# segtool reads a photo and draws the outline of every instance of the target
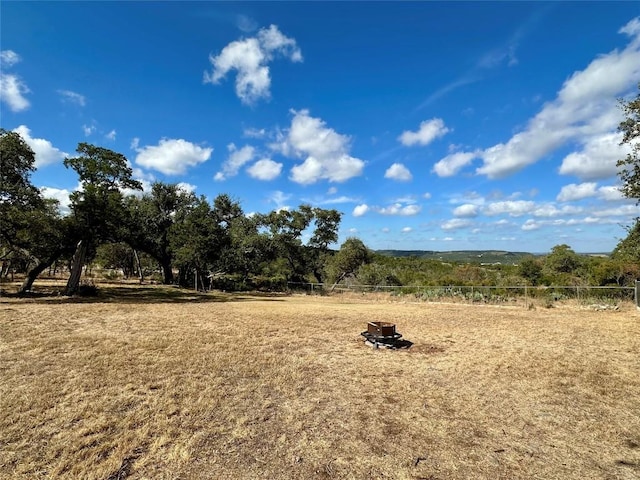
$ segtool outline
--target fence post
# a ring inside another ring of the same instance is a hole
[[[640,310],[640,281],[636,281],[635,290],[635,301],[637,309]]]

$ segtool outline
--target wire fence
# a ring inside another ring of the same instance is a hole
[[[639,287],[599,286],[544,286],[540,287],[526,286],[388,286],[366,285],[333,285],[318,283],[297,283],[289,282],[288,286],[290,290],[302,292],[309,294],[340,294],[349,293],[366,295],[371,294],[384,294],[395,297],[403,297],[418,301],[435,302],[457,302],[483,304],[510,305],[528,307],[539,305],[549,306],[556,302],[569,301],[575,301],[581,304],[600,306],[604,308],[617,305],[622,302],[633,302],[640,307],[638,300]]]

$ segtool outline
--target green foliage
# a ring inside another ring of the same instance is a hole
[[[345,277],[353,274],[363,265],[370,262],[372,254],[361,240],[353,237],[346,240],[341,246],[339,251],[327,262],[327,276],[333,282],[337,283]]]
[[[126,199],[127,221],[125,241],[138,250],[142,251],[154,258],[161,266],[163,273],[163,283],[170,285],[173,281],[173,251],[170,244],[169,237],[177,218],[184,218],[187,211],[197,202],[197,198],[191,193],[184,191],[175,184],[168,184],[157,182],[152,185],[151,192],[140,197],[130,196]]]
[[[521,261],[518,267],[518,274],[527,281],[528,284],[534,286],[539,285],[543,275],[543,269],[541,263],[533,257],[528,257]]]
[[[618,130],[623,133],[623,138],[620,145],[627,145],[631,148],[625,159],[621,159],[616,163],[620,169],[619,174],[622,184],[621,190],[626,197],[635,199],[640,204],[640,96],[639,92],[635,98],[627,101],[621,100],[620,105],[626,118],[619,125]],[[638,86],[640,91],[640,82]]]
[[[582,262],[581,258],[566,244],[554,246],[551,251],[546,257],[544,262],[546,269],[553,274],[573,274],[581,266]]]

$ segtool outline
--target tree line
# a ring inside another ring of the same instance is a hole
[[[161,271],[162,283],[206,289],[212,287],[235,289],[256,286],[285,289],[290,282],[338,283],[345,280],[370,285],[620,285],[629,285],[640,277],[640,219],[636,220],[608,258],[589,258],[578,255],[567,245],[556,245],[547,256],[526,258],[517,266],[504,265],[489,267],[441,262],[412,257],[392,258],[373,253],[358,238],[348,238],[336,252],[329,247],[336,243],[342,214],[335,210],[302,205],[292,210],[275,210],[265,214],[246,214],[238,201],[222,193],[211,202],[174,184],[155,182],[149,192],[142,193],[142,184],[133,178],[130,164],[123,154],[86,143],[78,143],[77,156],[64,159],[64,165],[77,173],[80,187],[70,195],[70,214],[61,216],[56,200],[46,199],[30,180],[35,168],[35,154],[18,133],[0,129],[0,276],[5,277],[11,268],[26,274],[20,292],[29,292],[39,274],[62,262],[68,265],[69,277],[64,294],[73,295],[78,291],[83,268],[97,259],[105,266],[116,266],[128,272],[143,272],[142,263]],[[623,195],[640,202],[640,94],[633,99],[620,102],[625,118],[619,125],[623,144],[630,146],[629,154],[618,162]]]
[[[139,267],[141,255],[155,262],[161,271],[163,283],[207,288],[216,274],[238,278],[245,282],[261,276],[282,282],[305,281],[311,277],[321,283],[339,267],[331,263],[334,256],[329,246],[337,241],[341,212],[303,205],[296,209],[246,215],[239,202],[222,193],[211,202],[173,184],[155,182],[148,193],[141,193],[142,185],[132,177],[132,170],[123,154],[85,143],[78,144],[76,157],[64,159],[64,165],[77,173],[80,187],[70,195],[70,214],[61,216],[56,200],[46,199],[30,180],[35,164],[35,154],[18,133],[0,130],[0,144],[2,183],[0,202],[0,253],[5,276],[10,264],[24,270],[25,276],[20,292],[28,292],[39,275],[58,262],[68,262],[69,277],[64,293],[71,295],[77,292],[83,267],[94,260],[100,251],[109,250],[126,256],[130,251]],[[361,243],[351,238],[346,246]]]

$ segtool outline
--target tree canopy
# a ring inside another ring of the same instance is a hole
[[[623,134],[621,145],[629,145],[630,151],[624,159],[620,159],[617,164],[621,169],[619,174],[622,182],[621,190],[626,197],[634,199],[640,204],[640,93],[638,93],[635,98],[625,101],[620,102],[625,118],[620,124],[618,128]],[[640,82],[638,86],[640,91]]]

